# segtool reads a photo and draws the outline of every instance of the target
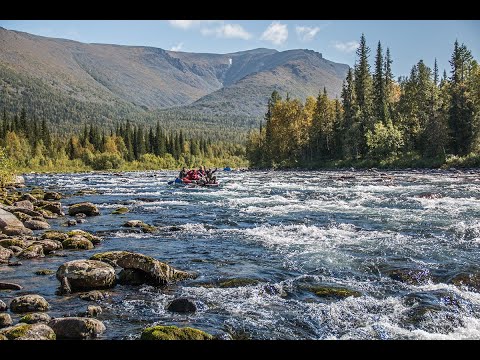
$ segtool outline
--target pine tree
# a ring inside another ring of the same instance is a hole
[[[387,118],[389,118],[387,105],[386,90],[386,79],[384,75],[384,69],[382,49],[380,41],[378,43],[376,56],[375,61],[375,71],[373,77],[373,102],[375,121],[380,121],[385,124]]]

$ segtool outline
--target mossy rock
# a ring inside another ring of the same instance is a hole
[[[62,245],[64,249],[77,249],[90,250],[94,248],[94,246],[92,242],[82,236],[76,235],[62,242]]]
[[[44,256],[43,246],[39,244],[35,243],[34,243],[23,250],[17,257],[23,259],[30,259],[40,257],[44,257],[45,255]]]
[[[0,240],[0,246],[7,248],[11,246],[17,246],[22,248],[22,249],[26,248],[29,244],[29,242],[27,242],[24,240],[17,238],[7,238],[9,239],[4,239]]]
[[[478,292],[480,292],[480,271],[476,271],[478,272],[468,273],[464,272],[456,275],[450,280],[450,282],[458,287],[465,286],[469,288]]]
[[[129,209],[126,207],[120,207],[118,208],[111,213],[113,214],[124,214],[129,212]]]
[[[36,323],[48,323],[51,319],[51,318],[48,314],[44,313],[29,313],[20,318],[19,323],[33,324]]]
[[[60,231],[52,230],[48,230],[50,231],[45,231],[41,237],[41,239],[44,239],[57,240],[61,242],[67,239],[68,239],[69,236],[65,233]]]
[[[98,237],[86,231],[77,229],[76,230],[72,230],[67,233],[68,236],[71,237],[77,236],[81,236],[87,239],[93,243],[95,245],[101,243],[101,238]]]
[[[188,327],[180,328],[176,326],[153,326],[155,327],[150,327],[143,330],[141,336],[140,340],[212,340],[213,336],[201,330],[196,329]]]
[[[152,233],[157,231],[157,228],[154,226],[146,224],[142,224],[140,227],[142,231],[142,232],[147,233]]]
[[[387,275],[392,279],[408,284],[413,285],[422,285],[428,283],[431,279],[431,277],[428,269],[395,269],[393,270],[387,271]]]
[[[360,297],[361,293],[357,291],[345,288],[336,287],[328,286],[311,286],[306,289],[319,297],[334,298],[346,298],[352,296],[356,297]]]
[[[26,214],[22,212],[16,211],[12,213],[15,216],[21,221],[24,222],[32,219],[32,216]]]
[[[30,192],[30,196],[31,195],[38,199],[43,199],[44,195],[44,190],[38,187],[34,187]]]
[[[240,287],[258,284],[258,280],[254,279],[244,278],[233,278],[235,279],[230,279],[222,281],[219,283],[219,287],[222,288],[231,288]]]
[[[43,297],[39,295],[23,295],[25,296],[20,296],[13,299],[10,304],[10,310],[15,313],[36,312],[40,312],[49,310],[49,305],[47,301]]]
[[[0,335],[0,341],[3,340],[7,340],[9,339],[5,336],[1,334]]]
[[[46,275],[50,275],[55,273],[55,271],[48,269],[40,269],[34,272],[36,273],[34,274],[38,275],[42,275],[42,276]]]
[[[90,257],[90,260],[95,260],[104,262],[109,264],[115,267],[117,267],[117,261],[124,256],[128,254],[130,254],[130,252],[124,251],[111,251],[107,252],[97,253]]]
[[[7,339],[12,340],[56,340],[56,336],[54,331],[47,325],[38,323],[34,324],[29,324],[21,323],[5,329],[0,331],[0,335],[4,335]]]

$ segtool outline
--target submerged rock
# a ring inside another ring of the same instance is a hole
[[[122,226],[127,227],[139,228],[143,231],[141,232],[150,233],[154,232],[158,229],[155,226],[149,225],[140,220],[131,220],[129,221],[128,221]]]
[[[66,293],[78,290],[88,290],[109,288],[115,285],[115,271],[112,266],[103,262],[94,260],[74,260],[61,265],[57,271],[56,276],[61,283],[61,292]]]
[[[47,324],[51,319],[51,318],[48,314],[44,313],[30,313],[25,315],[18,321],[21,323],[33,324],[34,323],[43,323]]]
[[[89,202],[81,202],[83,203],[79,203],[71,205],[70,206],[68,211],[69,215],[73,216],[78,213],[83,213],[87,215],[88,216],[93,216],[100,215],[100,213],[98,209],[93,203]]]
[[[70,231],[66,234],[70,237],[77,236],[81,236],[87,239],[95,245],[101,243],[101,238],[90,233],[86,231],[77,229],[75,230]]]
[[[164,285],[169,282],[179,280],[195,277],[192,274],[176,269],[154,258],[138,253],[128,253],[117,260],[117,265],[125,269],[134,269],[144,271],[149,277],[149,281],[155,285]]]
[[[155,327],[150,327],[143,330],[141,336],[140,340],[212,340],[213,336],[203,331],[193,328],[188,327],[180,328],[176,326],[153,326]]]
[[[81,339],[95,337],[102,334],[106,329],[104,324],[100,321],[96,319],[77,317],[66,317],[64,318],[59,318],[51,320],[48,325],[52,328],[58,338],[71,339]]]
[[[454,276],[450,281],[453,284],[457,286],[465,286],[469,288],[478,292],[480,292],[480,271],[476,272],[470,273],[463,272],[465,273],[460,273]]]
[[[44,324],[26,324],[22,323],[0,330],[0,335],[4,336],[10,340],[55,340],[56,336],[53,330],[48,326]]]
[[[69,227],[77,225],[77,221],[75,219],[71,219],[69,220],[62,225],[67,226]]]
[[[428,269],[393,269],[395,270],[390,270],[386,272],[391,279],[395,280],[412,285],[420,285],[428,283],[431,279],[430,273]]]
[[[222,281],[219,283],[219,287],[224,288],[228,288],[241,287],[250,285],[254,285],[258,284],[258,280],[246,278],[235,278],[233,279],[229,279]]]
[[[10,310],[15,313],[34,312],[46,311],[49,309],[49,305],[47,301],[43,297],[39,295],[25,295],[23,296],[17,297],[12,300],[10,304]]]
[[[307,290],[313,293],[318,297],[333,298],[346,298],[352,296],[356,297],[360,297],[361,293],[357,291],[346,288],[337,287],[331,286],[316,285],[312,285],[307,288]]]
[[[88,292],[79,294],[79,298],[83,300],[90,301],[94,301],[103,300],[105,297],[104,293],[101,293],[103,292],[96,290],[95,290]]]
[[[44,257],[43,246],[39,244],[33,244],[24,249],[19,255],[18,253],[18,258],[24,259],[28,259],[40,257]]]
[[[114,214],[124,214],[129,212],[129,209],[126,207],[120,207],[116,209],[111,213]]]
[[[59,193],[55,192],[45,192],[43,198],[43,199],[48,201],[55,200],[60,200],[62,197]]]
[[[195,312],[197,309],[196,305],[194,301],[188,298],[178,298],[171,301],[167,307],[167,311],[183,313]]]
[[[0,328],[2,328],[7,327],[12,325],[13,323],[11,316],[7,313],[2,313],[4,312],[0,313]]]
[[[48,269],[40,269],[34,272],[36,273],[34,274],[42,276],[50,275],[55,273],[55,271]]]
[[[86,313],[85,313],[87,317],[91,317],[94,318],[101,314],[102,314],[103,311],[101,307],[99,306],[89,305],[87,308]]]

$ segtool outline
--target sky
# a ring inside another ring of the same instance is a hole
[[[389,46],[393,61],[392,68],[395,76],[408,75],[412,66],[421,59],[433,69],[433,60],[437,57],[440,73],[446,68],[448,74],[450,69],[448,61],[453,49],[453,43],[457,39],[471,50],[475,59],[480,60],[480,20],[0,20],[0,26],[10,30],[23,31],[42,36],[64,38],[89,43],[101,43],[157,47],[168,50],[192,52],[225,53],[240,51],[263,47],[276,49],[280,51],[291,49],[310,49],[322,53],[324,58],[353,66],[355,59],[355,51],[362,33],[366,35],[367,44],[371,49],[370,61],[373,69],[373,62],[378,41],[381,41],[384,51]]]

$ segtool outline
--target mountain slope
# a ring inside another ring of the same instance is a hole
[[[331,96],[338,96],[347,71],[348,65],[334,63],[322,58],[321,54],[308,50],[292,50],[279,52],[271,49],[257,49],[227,54],[213,54],[174,52],[152,47],[111,45],[105,44],[87,44],[69,40],[50,38],[0,28],[0,106],[12,111],[25,107],[61,127],[79,124],[86,121],[93,121],[111,126],[117,121],[128,119],[137,122],[167,121],[175,114],[187,121],[194,121],[200,115],[221,123],[224,128],[236,116],[254,118],[264,113],[267,100],[274,88],[284,95],[288,92],[290,96],[304,98],[309,95],[316,95],[325,86]],[[248,119],[239,126],[252,123]]]

